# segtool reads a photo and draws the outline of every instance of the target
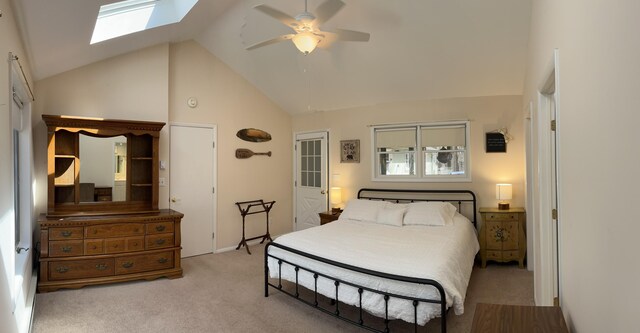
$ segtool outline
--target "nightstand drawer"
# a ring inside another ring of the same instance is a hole
[[[518,214],[516,213],[486,213],[485,215],[486,221],[517,221],[518,219]]]
[[[502,259],[506,261],[513,260],[518,260],[520,256],[519,251],[515,250],[517,251],[502,251]]]
[[[493,251],[487,250],[486,252],[487,260],[491,259],[492,260],[501,260],[503,257],[503,251]]]

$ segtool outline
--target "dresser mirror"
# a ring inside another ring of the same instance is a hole
[[[144,212],[158,210],[158,148],[159,132],[165,123],[134,121],[114,120],[42,115],[48,129],[48,215],[92,215],[113,214],[133,211]]]
[[[105,137],[96,137],[80,133],[79,138],[79,146],[81,162],[79,173],[80,181],[80,202],[119,201],[126,201],[126,161],[127,139],[125,136]]]

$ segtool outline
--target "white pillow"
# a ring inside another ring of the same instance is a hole
[[[435,201],[431,202],[417,202],[409,204],[409,206],[405,215],[403,223],[405,225],[417,225],[440,226],[452,223],[456,210],[455,206],[448,202],[442,202]]]
[[[354,199],[349,201],[340,216],[341,219],[348,219],[360,221],[375,222],[377,221],[378,211],[383,208],[386,204],[386,202],[378,200],[372,200]]]
[[[389,203],[378,211],[377,223],[395,226],[403,226],[403,221],[404,215],[407,209],[407,205],[401,204],[397,204]]]

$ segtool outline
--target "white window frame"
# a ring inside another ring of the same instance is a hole
[[[467,120],[459,121],[436,122],[420,123],[411,123],[387,125],[377,125],[371,126],[371,145],[372,153],[371,157],[372,181],[389,182],[471,182],[471,161],[470,122]],[[465,130],[465,171],[464,175],[424,175],[424,151],[422,146],[421,135],[421,129],[427,127],[449,127],[451,126],[464,126]],[[415,162],[416,164],[415,175],[381,175],[378,163],[378,156],[376,138],[376,130],[389,130],[391,129],[414,129],[416,132]]]

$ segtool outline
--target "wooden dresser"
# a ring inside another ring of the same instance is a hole
[[[480,208],[483,223],[479,233],[480,255],[482,267],[486,268],[486,261],[491,260],[500,262],[519,261],[519,268],[524,268],[524,261],[526,253],[526,239],[525,228],[526,230],[525,211],[523,208],[513,208],[505,210],[501,210],[497,208]]]
[[[41,292],[53,291],[62,288],[79,288],[84,286],[142,279],[150,280],[160,277],[176,278],[182,276],[180,227],[183,214],[175,211],[158,209],[159,163],[159,136],[164,123],[139,121],[97,119],[65,116],[42,115],[48,131],[48,196],[47,213],[39,216],[39,278],[37,290]],[[95,168],[97,160],[102,165],[116,165],[118,168]],[[119,189],[118,196],[114,197],[112,190],[117,185]]]
[[[157,213],[96,216],[76,216],[60,218],[54,218],[41,215],[39,220],[40,230],[40,278],[38,285],[38,292],[52,291],[62,288],[77,288],[89,285],[163,277],[174,278],[183,276],[180,263],[181,249],[180,224],[183,214],[170,210],[162,210]]]

